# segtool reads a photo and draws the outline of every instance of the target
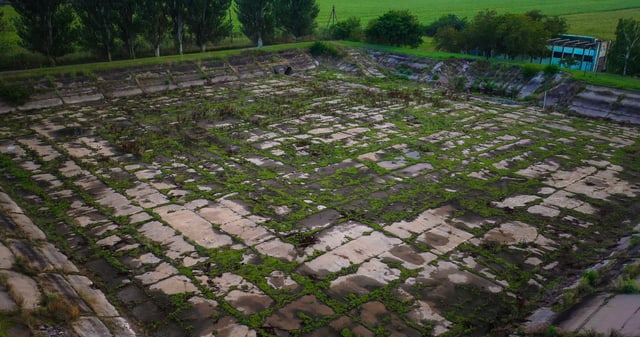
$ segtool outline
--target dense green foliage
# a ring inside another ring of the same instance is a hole
[[[417,17],[413,15],[406,9],[401,11],[389,11],[378,18],[370,22],[365,32],[367,41],[371,43],[381,44],[395,46],[408,46],[415,48],[422,43],[422,27],[418,21]]]
[[[16,1],[12,3],[18,15],[16,22],[20,45],[32,52],[44,54],[54,64],[57,58],[73,51],[74,47],[89,52],[99,59],[110,61],[115,58],[127,57],[134,59],[140,48],[153,49],[156,56],[160,56],[160,48],[172,34],[176,54],[183,54],[186,42],[194,44],[204,53],[209,43],[217,43],[232,35],[234,15],[230,9],[234,0],[78,0],[71,1],[59,0]],[[278,34],[285,32],[295,38],[313,34],[319,9],[315,0],[265,0],[255,1],[237,0],[235,6],[237,17],[241,24],[240,30],[255,43],[261,45],[263,41],[274,41]]]
[[[274,38],[276,24],[276,20],[274,10],[274,0],[235,0],[236,4],[236,13],[242,26],[240,30],[256,45],[261,48],[265,42],[267,43]]]
[[[186,18],[186,22],[189,29],[193,34],[196,42],[202,52],[206,51],[206,42],[218,42],[224,37],[231,34],[232,24],[228,17],[227,12],[231,4],[231,0],[192,0],[188,2],[188,8]]]
[[[314,56],[337,57],[339,54],[338,50],[333,46],[327,43],[317,41],[312,44],[309,48],[310,53]]]
[[[277,0],[275,9],[278,25],[289,34],[293,36],[295,42],[299,37],[312,34],[315,27],[316,27],[315,20],[319,12],[319,8],[315,0]]]
[[[96,55],[111,62],[116,46],[116,28],[112,23],[115,19],[116,14],[113,2],[109,1],[93,0],[77,0],[75,4],[77,12],[82,22],[81,35],[81,43]]]
[[[439,29],[451,28],[457,31],[460,31],[466,28],[469,24],[467,18],[460,18],[454,14],[449,14],[442,16],[437,20],[426,26],[424,31],[424,35],[431,37],[435,36],[435,35]]]
[[[439,28],[434,37],[435,42],[438,49],[453,52],[461,52],[470,53],[474,52],[487,58],[497,55],[504,55],[510,58],[521,57],[540,57],[546,53],[547,40],[554,35],[565,33],[567,29],[567,23],[561,18],[547,16],[536,10],[521,14],[500,14],[492,10],[487,10],[478,13],[471,24],[461,29],[457,29],[454,25],[444,25]]]
[[[72,23],[74,19],[73,13],[71,7],[62,0],[37,0],[25,1],[13,0],[12,4],[15,10],[20,14],[20,18],[16,23],[17,32],[21,39],[21,45],[29,50],[42,53],[50,60],[51,64],[55,64],[57,58],[72,51],[73,39]]]
[[[21,86],[16,85],[3,82],[0,82],[0,99],[13,105],[17,106],[26,103],[31,96],[31,91]]]
[[[140,18],[143,26],[142,35],[152,46],[156,57],[160,57],[160,50],[162,42],[168,29],[167,5],[164,1],[148,0],[142,0],[143,7],[145,8],[144,14]]]
[[[610,71],[620,74],[624,76],[629,75],[634,75],[640,73],[640,21],[632,19],[619,19],[616,31],[616,39],[614,44],[609,53],[609,63]]]
[[[337,40],[362,41],[364,38],[364,33],[361,24],[360,19],[356,17],[349,17],[348,19],[338,22],[331,27],[330,34],[332,39]]]

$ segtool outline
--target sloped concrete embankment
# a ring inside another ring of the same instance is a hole
[[[27,103],[16,107],[0,100],[0,114],[13,112],[100,101],[106,99],[114,99],[144,94],[150,94],[182,88],[216,84],[256,77],[266,76],[290,67],[294,73],[315,68],[318,64],[309,54],[294,49],[274,53],[251,51],[227,58],[217,58],[124,68],[105,69],[89,73],[81,72],[63,73],[45,77],[31,77],[11,82],[29,89],[34,93]]]
[[[541,73],[530,79],[524,79],[520,66],[498,65],[483,60],[465,59],[456,59],[438,60],[416,56],[375,51],[369,51],[369,62],[362,61],[362,56],[353,60],[361,62],[344,62],[339,69],[353,72],[357,71],[365,75],[375,73],[389,72],[421,82],[430,83],[445,87],[451,87],[457,78],[462,78],[467,89],[482,92],[489,95],[505,95],[521,99],[531,96],[537,97],[541,104],[558,109],[565,109],[591,118],[602,118],[625,123],[640,124],[640,92],[630,91],[590,85],[586,85],[582,82],[573,80],[566,74],[561,73],[550,77],[545,76]],[[546,103],[542,92],[546,88],[553,87],[547,92]],[[370,70],[374,65],[383,69]]]
[[[14,319],[3,327],[9,336],[68,336],[89,337],[102,336],[133,337],[137,336],[127,319],[121,316],[102,291],[96,288],[90,279],[80,274],[79,269],[69,259],[47,240],[45,235],[7,194],[0,189],[0,315],[11,315],[19,312],[21,318]],[[45,323],[50,315],[59,323],[33,325],[41,315]]]
[[[577,113],[591,117],[611,119],[611,120],[636,124],[640,124],[640,92],[635,92],[588,85],[582,92],[578,93],[568,105],[568,109]]]

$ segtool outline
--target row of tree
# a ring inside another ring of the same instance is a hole
[[[554,16],[547,16],[536,10],[521,14],[499,14],[493,10],[486,10],[477,14],[472,22],[468,23],[465,19],[460,19],[454,16],[444,17],[437,21],[441,24],[434,29],[433,24],[429,27],[434,34],[434,40],[438,49],[453,52],[476,53],[487,58],[498,55],[504,55],[511,58],[520,57],[538,58],[548,55],[547,42],[549,38],[566,33],[568,26],[565,19]]]
[[[232,7],[240,22],[242,32],[260,47],[264,41],[271,41],[278,30],[288,33],[295,39],[312,33],[319,10],[315,0],[234,0],[236,6],[232,6],[232,0],[31,0],[12,0],[11,4],[20,16],[15,24],[22,46],[32,51],[44,54],[54,65],[57,58],[71,52],[78,45],[92,51],[99,57],[111,61],[118,46],[122,46],[128,57],[135,58],[137,46],[142,39],[152,46],[156,56],[160,56],[160,48],[166,36],[171,33],[177,53],[183,54],[185,37],[189,36],[203,52],[207,44],[218,42],[232,33]]]

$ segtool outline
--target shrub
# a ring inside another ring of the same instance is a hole
[[[635,293],[640,293],[640,286],[636,280],[630,279],[631,280],[626,280],[623,284],[621,291],[624,293],[630,294]]]
[[[32,92],[26,88],[15,84],[11,84],[0,82],[0,99],[12,105],[16,106],[25,104],[31,96]]]
[[[556,74],[560,71],[560,67],[558,65],[552,64],[550,64],[544,67],[543,71],[546,76],[552,76]]]
[[[454,79],[453,84],[454,89],[459,92],[464,91],[466,90],[467,78],[463,76],[459,76]]]
[[[411,15],[409,11],[405,10],[403,11],[390,11],[375,19],[370,22],[365,32],[367,41],[371,43],[395,46],[409,46],[416,49],[422,42],[422,36],[423,30],[416,16]]]
[[[588,270],[583,273],[583,278],[585,282],[587,282],[588,285],[592,287],[596,287],[600,276],[597,270]]]
[[[309,48],[310,53],[314,56],[320,56],[337,57],[339,54],[338,50],[332,45],[322,42],[314,42]]]
[[[529,80],[536,76],[538,74],[539,70],[535,65],[531,64],[526,64],[521,67],[521,71],[522,75],[525,80]]]
[[[59,323],[66,323],[71,322],[75,320],[79,317],[79,310],[78,305],[72,304],[61,298],[59,294],[46,294],[44,299],[45,303],[46,312],[53,320]]]
[[[337,40],[362,41],[364,37],[363,28],[362,30],[360,19],[356,17],[349,17],[348,19],[339,22],[332,26],[330,32],[332,39]]]
[[[460,18],[453,14],[448,14],[442,16],[435,21],[428,25],[424,27],[424,34],[427,36],[432,37],[436,34],[439,29],[444,28],[451,28],[458,32],[464,30],[469,24],[466,17],[464,18]]]

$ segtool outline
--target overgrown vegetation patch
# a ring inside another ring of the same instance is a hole
[[[503,103],[459,90],[468,84],[452,78],[450,91],[383,73],[384,81],[323,68],[287,76],[280,74],[242,79],[125,98],[109,98],[91,105],[58,107],[0,116],[1,183],[68,256],[102,276],[97,282],[152,334],[169,329],[183,335],[255,330],[259,335],[393,335],[506,335],[516,330],[534,309],[545,305],[563,307],[581,293],[564,289],[584,277],[584,289],[598,287],[598,276],[582,272],[599,261],[619,238],[629,235],[638,220],[637,128],[565,115],[510,101]],[[635,267],[631,266],[616,288],[622,292],[637,292]],[[75,310],[59,311],[61,322],[76,319]],[[53,296],[46,303],[52,308],[63,305]],[[28,265],[14,266],[26,274]]]

